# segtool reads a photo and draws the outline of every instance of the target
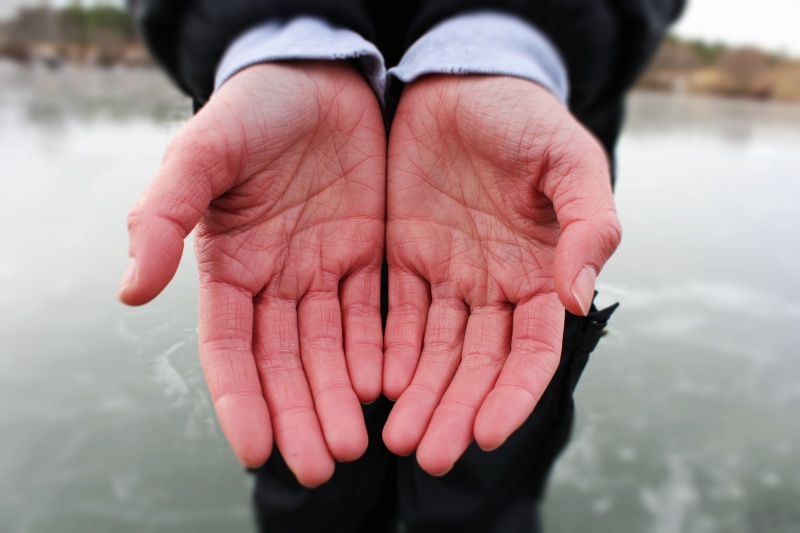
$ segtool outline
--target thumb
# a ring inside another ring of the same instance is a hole
[[[595,149],[584,151],[578,156],[573,153],[572,157],[581,157],[580,163],[558,165],[566,171],[560,173],[557,167],[551,171],[556,174],[546,179],[552,188],[548,195],[552,200],[561,230],[561,235],[555,251],[554,278],[557,293],[564,307],[573,314],[586,316],[589,312],[594,295],[596,276],[619,245],[621,238],[621,226],[618,219],[612,193],[608,162],[599,145]]]
[[[171,143],[154,180],[150,183],[129,214],[128,221],[130,259],[119,290],[119,300],[129,305],[145,304],[157,296],[171,280],[177,270],[182,253],[184,240],[201,218],[211,201],[232,186],[238,168],[233,165],[239,159],[232,156],[228,147],[235,146],[235,140],[226,139],[207,123],[201,111]]]

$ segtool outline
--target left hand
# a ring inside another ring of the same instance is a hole
[[[621,232],[612,197],[608,161],[600,145],[550,93],[532,82],[508,77],[430,76],[410,84],[405,90],[393,123],[389,144],[387,195],[387,258],[389,266],[389,313],[385,336],[384,395],[398,399],[383,430],[384,441],[391,451],[404,456],[416,450],[420,467],[437,476],[446,473],[474,439],[483,449],[495,449],[528,418],[550,381],[560,360],[565,309],[585,316],[591,303],[596,275],[619,244]]]
[[[201,362],[222,429],[240,461],[247,466],[258,467],[270,456],[273,436],[290,469],[305,486],[317,486],[332,476],[335,462],[356,460],[367,448],[367,434],[359,400],[370,403],[380,394],[382,353],[379,295],[384,230],[385,134],[377,99],[363,77],[349,62],[306,62],[265,63],[247,68],[233,76],[173,141],[155,178],[129,216],[131,266],[119,298],[132,306],[148,302],[165,287],[176,271],[186,235],[197,226],[195,244],[200,279],[199,344]]]

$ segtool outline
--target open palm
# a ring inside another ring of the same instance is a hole
[[[418,463],[431,474],[445,474],[473,440],[486,449],[496,448],[529,416],[559,364],[565,307],[576,314],[587,314],[596,275],[619,242],[620,232],[612,199],[607,160],[599,145],[551,94],[532,82],[513,78],[437,76],[422,79],[406,87],[393,123],[389,144],[387,207],[387,258],[389,265],[389,313],[385,338],[384,394],[398,399],[384,430],[384,440],[391,450],[403,456],[416,450]]]
[[[258,466],[269,457],[273,437],[301,484],[318,485],[331,477],[335,460],[354,460],[366,450],[367,437],[359,401],[373,401],[381,391],[382,337],[379,311],[380,269],[383,253],[385,186],[385,136],[378,103],[364,79],[347,63],[258,64],[235,75],[189,123],[169,148],[160,171],[130,215],[131,255],[134,260],[120,298],[126,303],[143,304],[157,295],[172,278],[179,262],[184,237],[197,225],[195,245],[200,277],[200,352],[202,365],[220,423],[236,455],[248,466]]]

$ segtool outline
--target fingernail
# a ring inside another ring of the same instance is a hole
[[[125,270],[119,289],[120,293],[124,291],[127,287],[131,285],[135,278],[136,274],[136,268],[135,259],[131,258]]]
[[[594,291],[597,273],[592,266],[586,265],[581,270],[576,277],[572,286],[572,292],[579,305],[584,316],[588,315],[594,296]]]

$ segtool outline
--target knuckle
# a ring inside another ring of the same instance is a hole
[[[143,214],[143,208],[140,200],[130,211],[127,216],[127,227],[129,232],[133,231],[140,226],[144,217]]]
[[[585,159],[595,166],[599,166],[601,165],[605,168],[610,168],[609,160],[605,149],[597,138],[587,131],[584,137],[585,141],[585,146],[582,148],[585,155]]]
[[[607,239],[612,250],[617,248],[621,242],[622,236],[622,226],[618,217],[615,211],[612,211],[607,215],[606,226]]]
[[[194,124],[194,120],[192,120],[175,135],[169,143],[165,152],[164,160],[167,161],[178,159],[182,159],[193,156],[199,147],[199,142],[203,139],[203,135],[198,134],[198,129]]]
[[[588,234],[592,235],[598,251],[607,257],[613,254],[620,244],[622,236],[622,228],[616,213],[613,209],[606,210],[582,221]]]
[[[179,132],[171,141],[165,153],[164,163],[168,162],[184,168],[197,177],[201,177],[211,183],[211,177],[218,174],[235,175],[235,161],[231,158],[230,141],[219,129],[206,127],[191,121],[188,126]]]
[[[610,255],[619,246],[622,236],[622,227],[619,218],[613,205],[596,211],[591,216],[583,221],[588,224],[589,231],[596,236],[595,237],[606,253]]]

